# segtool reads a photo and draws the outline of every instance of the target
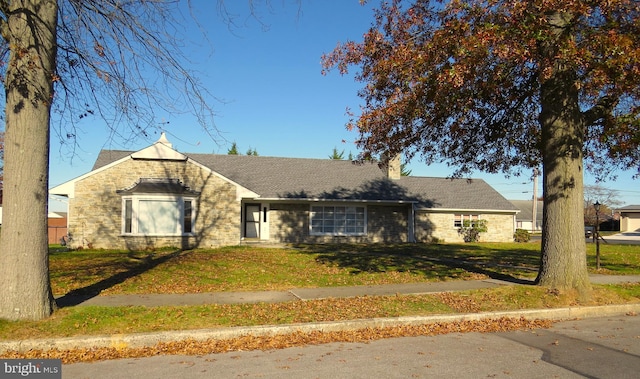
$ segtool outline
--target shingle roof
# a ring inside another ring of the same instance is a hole
[[[141,179],[128,188],[115,191],[121,194],[145,193],[178,194],[191,194],[196,195],[200,193],[192,190],[176,179],[170,178],[139,178]]]
[[[134,153],[133,151],[113,150],[101,150],[92,169],[92,171],[107,165],[114,162],[118,160],[126,157]]]
[[[513,205],[520,210],[516,217],[517,221],[533,221],[533,207],[532,200],[509,200]],[[543,212],[543,202],[538,200],[536,206],[537,206],[536,219],[540,221],[542,220]]]
[[[618,211],[640,211],[640,205],[629,205],[619,208],[615,209]]]
[[[429,177],[402,177],[396,180],[387,179],[384,171],[375,163],[366,162],[359,164],[346,160],[271,157],[237,155],[195,154],[185,154],[192,160],[260,195],[261,198],[278,199],[299,199],[395,201],[417,202],[419,207],[430,208],[502,210],[516,211],[517,208],[481,179],[453,179]],[[132,151],[102,150],[94,166],[94,170],[130,155]]]

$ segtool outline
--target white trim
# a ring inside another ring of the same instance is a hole
[[[260,240],[270,240],[270,230],[269,226],[270,222],[270,203],[261,203],[261,211],[260,234]]]
[[[494,213],[511,214],[515,214],[520,213],[520,210],[512,210],[490,209],[479,209],[457,208],[416,208],[416,211],[422,212],[441,213],[450,213],[454,212],[461,213],[467,212],[480,213]]]
[[[454,229],[458,229],[464,227],[464,225],[465,217],[469,217],[468,220],[470,222],[470,226],[474,225],[473,221],[478,221],[480,220],[480,214],[475,212],[469,213],[465,213],[459,212],[461,213],[454,213],[453,216],[453,227]],[[460,215],[460,225],[456,225],[456,216],[457,216]],[[474,220],[474,216],[476,217],[475,220]]]

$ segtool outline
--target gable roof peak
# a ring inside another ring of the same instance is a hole
[[[170,148],[173,148],[173,146],[171,142],[167,139],[166,134],[165,132],[161,132],[161,133],[160,137],[156,143],[160,143]]]
[[[166,137],[165,132],[162,132],[160,138],[153,145],[133,153],[131,156],[134,159],[163,160],[186,160],[187,156],[173,149],[173,147]]]

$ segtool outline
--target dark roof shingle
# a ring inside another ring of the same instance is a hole
[[[270,157],[258,156],[203,154],[185,154],[190,158],[232,181],[260,195],[261,198],[280,199],[362,200],[377,201],[393,201],[416,202],[419,207],[428,208],[501,210],[513,211],[518,209],[482,179],[454,179],[427,177],[402,177],[396,180],[387,179],[384,171],[375,162],[355,163],[345,160]],[[94,170],[132,154],[132,151],[102,150],[94,166]]]

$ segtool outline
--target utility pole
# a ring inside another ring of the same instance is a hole
[[[533,178],[533,194],[532,201],[532,232],[538,231],[537,230],[537,197],[538,175],[538,169],[534,167]]]

